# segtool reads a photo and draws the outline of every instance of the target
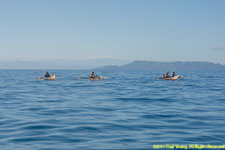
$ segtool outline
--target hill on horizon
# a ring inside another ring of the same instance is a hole
[[[225,65],[219,64],[220,63],[205,62],[195,61],[197,62],[192,61],[186,62],[177,61],[173,62],[163,62],[139,60],[134,61],[130,61],[115,59],[94,59],[90,60],[76,60],[72,61],[64,60],[45,60],[39,61],[41,60],[33,61],[0,61],[0,69],[65,69],[86,70],[113,70],[120,71],[118,70],[127,71],[151,71],[151,70],[155,71],[159,70],[160,71],[170,71],[174,70],[189,71],[225,71]]]
[[[195,61],[185,62],[178,61],[172,62],[165,62],[147,61],[135,61],[128,64],[120,66],[108,66],[97,68],[95,69],[98,70],[114,70],[133,71],[148,71],[155,70],[163,71],[170,70],[170,71],[174,70],[191,71],[225,71],[225,65],[224,65],[217,63],[217,64],[210,62],[193,62]]]

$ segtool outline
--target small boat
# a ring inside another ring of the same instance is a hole
[[[57,75],[53,74],[49,77],[46,77],[36,78],[36,80],[56,80],[56,76]]]
[[[162,78],[158,78],[158,79],[163,80],[178,80],[178,78],[184,78],[184,76],[175,76],[173,77]]]
[[[56,75],[54,74],[49,77],[44,77],[45,80],[56,80]]]
[[[96,81],[101,80],[107,80],[108,78],[109,77],[105,77],[101,76],[103,77],[97,77],[93,78],[87,77],[78,77],[78,80],[83,80],[88,79],[93,81],[96,80]]]
[[[96,81],[100,80],[100,77],[96,77],[92,78],[89,77],[89,79],[95,81],[93,80],[98,80]]]

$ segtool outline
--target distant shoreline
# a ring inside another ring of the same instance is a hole
[[[121,65],[113,65],[116,63],[112,61],[112,65],[106,60],[102,60],[97,63],[94,62],[96,61],[90,62],[84,62],[87,64],[82,65],[81,63],[79,64],[74,61],[66,62],[68,61],[46,61],[42,62],[34,61],[0,61],[0,69],[3,70],[82,70],[80,71],[87,70],[94,70],[105,71],[109,70],[116,71],[162,71],[166,70],[171,71],[175,70],[190,71],[225,71],[225,65],[224,65],[217,63],[208,62],[194,61],[183,62],[179,61],[170,62],[148,61],[135,61],[128,63],[123,62]],[[90,64],[90,66],[87,65]]]

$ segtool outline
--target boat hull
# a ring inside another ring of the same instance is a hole
[[[93,78],[88,78],[93,81],[97,81],[100,80],[100,77],[97,77]]]
[[[182,76],[176,76],[172,77],[162,78],[158,78],[161,80],[178,80],[178,78],[185,78]]]
[[[44,77],[45,80],[56,80],[56,75],[52,75],[49,77]]]
[[[54,74],[49,77],[46,77],[36,78],[36,80],[56,80],[56,75]]]
[[[166,80],[176,80],[180,77],[178,76],[173,77],[163,78]]]

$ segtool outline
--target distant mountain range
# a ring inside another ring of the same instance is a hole
[[[164,62],[146,61],[134,61],[134,62],[124,65],[120,66],[116,66],[114,65],[97,68],[95,69],[98,70],[112,70],[132,71],[149,71],[153,70],[166,71],[179,70],[186,71],[225,71],[225,65],[217,64],[209,62],[182,62],[178,61],[174,62]]]
[[[46,70],[53,69],[64,69],[85,70],[93,69],[96,70],[111,70],[120,71],[118,70],[127,71],[148,71],[155,70],[164,71],[181,70],[186,71],[184,70],[191,71],[225,71],[225,65],[217,64],[209,62],[182,62],[178,61],[174,62],[167,62],[145,61],[134,61],[132,62],[128,60],[123,60],[108,58],[96,58],[98,59],[82,60],[71,60],[73,61],[65,60],[45,60],[27,61],[23,61],[19,60],[15,61],[0,61],[0,69],[42,69]]]

